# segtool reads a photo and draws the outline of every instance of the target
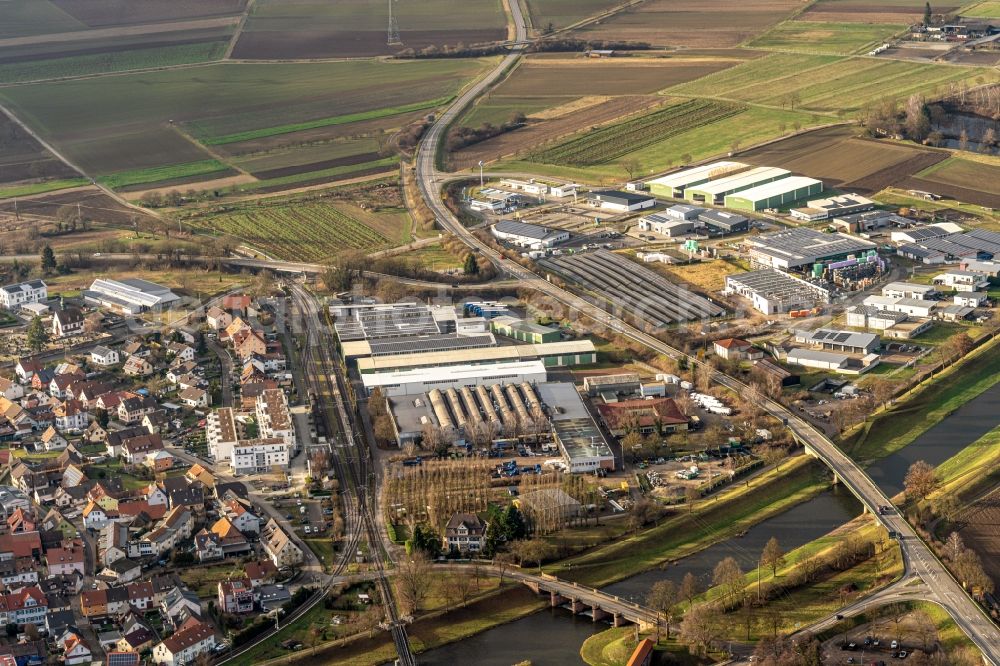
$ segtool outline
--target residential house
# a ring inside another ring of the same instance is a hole
[[[215,534],[203,528],[194,536],[195,553],[199,562],[208,562],[223,559],[225,555],[219,537]]]
[[[754,348],[751,342],[737,338],[725,338],[714,342],[713,346],[716,355],[727,360],[750,360],[763,357],[763,352]]]
[[[193,362],[195,358],[195,349],[183,343],[172,342],[167,347],[167,354],[172,356],[173,360],[178,360],[186,362]]]
[[[115,350],[102,345],[98,345],[91,350],[90,358],[91,362],[95,365],[106,367],[116,365],[120,362],[120,356],[119,352]]]
[[[170,430],[170,420],[165,410],[159,409],[144,415],[141,424],[150,434],[161,434]]]
[[[164,472],[170,469],[174,466],[176,459],[174,455],[165,450],[159,450],[145,457],[144,465],[152,469],[154,473]]]
[[[122,353],[125,357],[129,358],[133,356],[138,356],[144,358],[150,357],[152,352],[148,345],[140,340],[133,340],[125,344],[125,345],[122,349]]]
[[[106,666],[140,666],[141,658],[140,654],[136,652],[128,652],[117,650],[107,652]]]
[[[101,578],[112,581],[118,584],[124,584],[136,580],[142,576],[142,568],[139,562],[125,558],[117,560],[106,566],[101,570],[99,574]]]
[[[198,388],[190,387],[182,390],[178,395],[179,400],[188,407],[195,408],[203,408],[209,406],[209,395],[205,390]]]
[[[146,458],[156,452],[164,449],[164,445],[162,439],[159,435],[147,434],[130,438],[124,441],[121,448],[121,457],[128,465],[135,466],[139,466],[145,464]]]
[[[24,387],[19,383],[4,377],[0,377],[0,396],[12,401],[21,399],[24,395]]]
[[[0,595],[0,623],[7,625],[14,624],[20,625],[25,624],[32,624],[43,628],[48,608],[48,600],[40,588],[36,586],[28,586]]]
[[[166,622],[176,627],[180,627],[187,617],[201,618],[201,607],[199,598],[194,592],[180,585],[175,585],[165,593],[160,604],[160,612]]]
[[[122,370],[125,375],[144,377],[151,375],[154,371],[153,367],[147,359],[140,356],[129,356],[124,365]]]
[[[44,368],[43,362],[34,358],[20,358],[15,366],[15,373],[21,383],[29,383],[36,373]]]
[[[274,583],[278,572],[276,566],[269,560],[250,561],[244,565],[244,572],[254,588],[258,587],[262,585]]]
[[[202,654],[211,652],[215,645],[215,636],[212,625],[198,620],[191,620],[183,625],[178,631],[161,642],[153,648],[153,661],[162,666],[185,666],[192,663]]]
[[[54,311],[52,323],[52,336],[55,338],[62,338],[83,333],[85,320],[81,311],[75,308],[66,308],[65,309]]]
[[[118,417],[121,422],[128,424],[135,424],[140,423],[144,415],[156,410],[157,406],[155,399],[149,396],[130,396],[121,401],[118,406]]]
[[[206,312],[206,322],[211,329],[218,331],[225,328],[231,324],[233,320],[232,314],[222,309],[217,306],[213,306]]]
[[[258,330],[249,328],[245,328],[238,332],[233,338],[233,347],[238,358],[245,359],[255,354],[265,354],[267,351],[267,344],[265,339],[263,333]]]
[[[61,662],[67,666],[72,666],[78,664],[89,664],[92,657],[91,651],[83,639],[76,631],[68,630],[61,636],[57,642],[62,648],[63,652]]]
[[[260,518],[251,511],[249,502],[241,500],[228,500],[223,505],[223,510],[226,517],[236,529],[245,534],[250,533],[255,534],[259,534],[260,530]]]
[[[89,422],[89,414],[80,401],[75,399],[70,399],[53,408],[53,413],[55,417],[55,427],[62,432],[78,433],[84,430],[87,426]]]
[[[17,284],[3,285],[0,289],[0,306],[15,312],[25,305],[42,302],[48,299],[47,285],[41,279],[36,279]]]
[[[39,440],[45,451],[60,451],[66,448],[68,442],[59,432],[55,426],[49,426]]]
[[[224,556],[243,555],[251,551],[252,548],[244,534],[237,529],[226,517],[222,517],[212,525],[210,531],[218,537],[218,541],[223,551]]]
[[[107,454],[112,457],[120,457],[122,444],[129,439],[149,434],[147,430],[141,427],[135,426],[116,431],[107,432],[106,441]]]
[[[71,542],[65,546],[48,550],[45,555],[48,575],[68,575],[75,572],[82,575],[86,574],[85,568],[84,547],[80,542]]]
[[[465,553],[478,553],[482,548],[486,526],[475,514],[461,513],[454,513],[446,526],[444,545],[447,550]]]
[[[303,552],[292,540],[289,536],[274,519],[270,519],[265,529],[266,540],[264,542],[265,551],[277,568],[297,566],[303,562]]]
[[[218,591],[217,608],[226,613],[235,614],[252,613],[255,607],[254,592],[250,579],[244,578],[243,579],[220,581],[218,585]]]
[[[71,385],[77,378],[72,375],[54,375],[51,379],[48,386],[48,392],[50,396],[60,399],[65,399],[67,396],[67,391]]]

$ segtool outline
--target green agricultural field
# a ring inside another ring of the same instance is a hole
[[[2,5],[0,25],[0,39],[22,37],[50,33],[75,31],[85,29],[86,25],[69,15],[47,0],[6,0]]]
[[[121,189],[139,185],[144,185],[158,183],[166,181],[178,181],[199,176],[205,176],[218,177],[231,170],[228,166],[217,160],[211,159],[184,164],[180,164],[114,173],[99,179],[101,183],[113,189]]]
[[[13,83],[126,71],[139,69],[204,62],[221,59],[227,44],[223,41],[210,41],[200,43],[136,49],[38,60],[29,60],[0,64],[0,81]]]
[[[281,199],[271,203],[247,205],[236,210],[194,221],[193,226],[213,233],[231,236],[253,248],[277,259],[323,263],[339,250],[349,248],[373,250],[394,246],[408,239],[410,223],[408,215],[401,211],[393,211],[374,217],[348,205],[308,201],[298,202]]]
[[[979,190],[993,194],[1000,195],[1000,161],[992,163],[958,157],[952,157],[937,164],[917,174],[917,177],[934,182]]]
[[[962,16],[981,18],[1000,18],[1000,0],[987,0],[987,1],[979,3],[965,9],[961,12]]]
[[[718,98],[779,107],[785,106],[825,113],[856,111],[866,103],[885,97],[904,99],[916,92],[932,96],[937,92],[944,92],[949,84],[1000,81],[1000,72],[986,68],[972,68],[867,58],[847,58],[831,56],[776,53],[669,89],[670,93]]]
[[[907,29],[905,25],[862,23],[834,23],[803,21],[787,21],[782,23],[750,42],[750,46],[771,50],[844,55],[863,53],[884,42],[893,35]]]
[[[83,80],[6,87],[0,90],[0,100],[89,172],[100,174],[200,161],[211,157],[174,129],[192,122],[201,135],[218,136],[411,104],[450,96],[487,64],[485,60],[449,60],[395,62],[365,61],[260,64],[224,63],[180,69],[120,75]]]
[[[724,155],[732,150],[734,142],[738,141],[743,148],[777,137],[794,130],[797,125],[804,128],[815,122],[809,114],[750,106],[746,111],[711,123],[701,125],[651,144],[604,165],[581,168],[526,162],[511,162],[494,165],[497,170],[529,171],[535,173],[586,181],[620,181],[623,173],[620,163],[625,159],[635,159],[639,167],[635,177],[651,175],[683,162],[683,156],[687,155],[694,161]]]
[[[18,185],[7,187],[0,187],[0,199],[16,197],[21,197],[87,185],[90,181],[83,178],[73,178],[69,179],[49,180],[43,182]]]
[[[698,128],[739,114],[746,110],[745,106],[700,100],[687,100],[635,118],[587,132],[581,136],[545,149],[532,155],[529,159],[538,162],[583,167],[604,164],[649,146]]]
[[[526,0],[531,23],[535,29],[541,32],[550,24],[557,29],[571,25],[591,16],[608,10],[624,3],[625,0]]]
[[[445,104],[451,100],[450,96],[436,99],[422,101],[400,106],[391,106],[362,112],[269,127],[220,136],[209,136],[201,139],[207,145],[223,145],[294,133],[317,128],[342,125],[363,121],[385,118],[410,113],[416,111],[429,110]],[[197,122],[190,125],[197,131],[201,130],[202,126]]]

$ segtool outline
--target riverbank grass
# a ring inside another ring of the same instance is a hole
[[[562,578],[598,588],[669,562],[688,556],[720,541],[735,537],[754,525],[816,495],[829,485],[818,462],[804,455],[787,461],[780,470],[771,469],[755,479],[752,486],[736,483],[717,495],[697,502],[694,511],[681,510],[653,527],[576,557],[545,567],[546,572]]]
[[[994,339],[973,352],[963,361],[952,366],[904,397],[889,409],[866,421],[860,429],[843,440],[842,447],[854,460],[867,461],[883,458],[903,448],[964,404],[973,399],[1000,381],[1000,355],[996,349],[998,343]]]

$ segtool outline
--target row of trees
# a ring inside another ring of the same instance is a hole
[[[456,151],[473,144],[481,142],[507,132],[512,131],[524,126],[527,120],[525,115],[521,112],[515,112],[508,120],[498,126],[488,122],[477,128],[465,126],[455,127],[449,132],[446,145],[448,151]]]

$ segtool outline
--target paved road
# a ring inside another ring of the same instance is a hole
[[[879,515],[878,507],[892,503],[863,470],[828,438],[798,416],[776,402],[768,400],[764,406],[773,416],[784,420],[799,439],[838,476],[888,530],[899,533],[904,560],[928,587],[927,599],[941,605],[951,616],[957,625],[973,640],[992,664],[1000,666],[1000,631],[948,572],[906,521],[897,514]],[[502,257],[463,226],[443,203],[440,194],[440,185],[446,178],[436,168],[435,155],[449,124],[479,95],[497,80],[521,55],[516,49],[502,61],[501,66],[457,99],[428,132],[419,149],[416,162],[416,176],[426,202],[436,215],[440,224],[468,245],[490,259],[504,272],[538,290],[553,301],[607,326],[617,333],[640,343],[658,353],[675,358],[686,357],[689,363],[701,365],[712,372],[715,381],[742,394],[749,388],[738,380],[713,370],[696,359],[639,330],[579,297],[542,279],[532,271]],[[517,4],[512,3],[514,18],[518,25],[518,37],[522,38],[524,26]]]
[[[222,406],[229,407],[233,406],[233,360],[228,349],[221,346],[213,341],[208,341],[207,346],[219,359],[221,368],[220,385],[222,396]]]

